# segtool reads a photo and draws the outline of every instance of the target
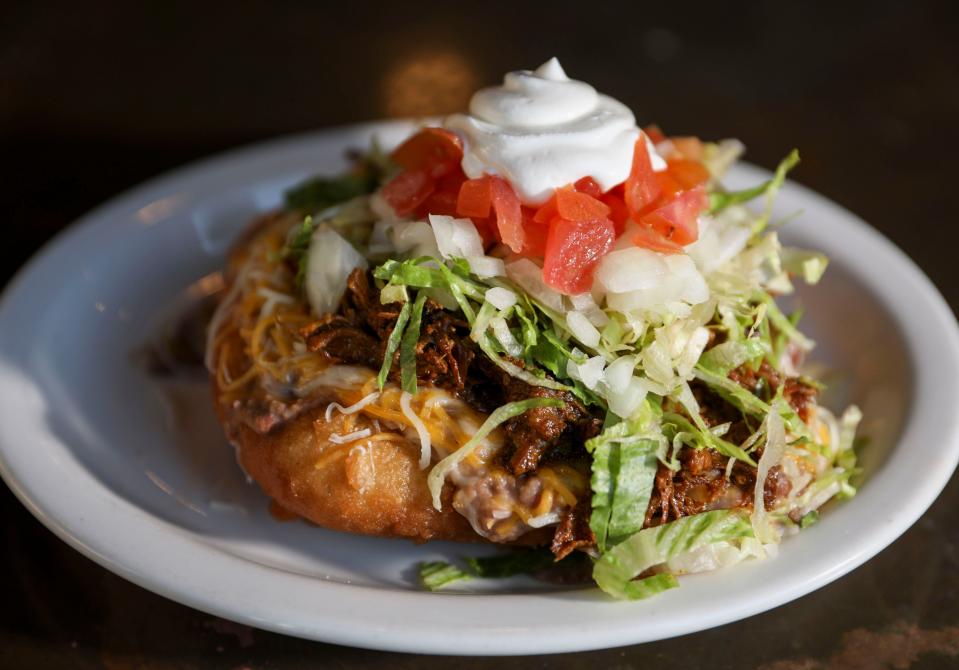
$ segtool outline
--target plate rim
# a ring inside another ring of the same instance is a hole
[[[92,488],[84,494],[101,499],[106,508],[144,526],[137,530],[176,536],[176,548],[196,557],[209,557],[211,552],[237,572],[262,571],[292,588],[301,588],[304,580],[328,590],[332,600],[354,600],[350,614],[312,611],[286,616],[249,609],[249,599],[241,596],[228,599],[197,582],[210,575],[209,565],[193,574],[189,589],[166,569],[157,555],[131,559],[129,549],[119,552],[88,526],[63,520],[63,502],[36,490],[36,482],[17,460],[8,425],[0,428],[0,475],[25,507],[59,538],[105,568],[153,592],[208,613],[285,634],[365,648],[419,653],[489,655],[553,653],[598,649],[668,638],[717,626],[771,609],[819,588],[861,565],[895,540],[918,520],[947,484],[959,459],[959,420],[955,418],[941,465],[895,514],[884,520],[882,531],[862,545],[843,551],[844,560],[809,580],[750,601],[729,604],[725,609],[699,614],[698,623],[685,627],[636,629],[627,625],[599,628],[584,622],[574,625],[488,627],[468,638],[432,628],[410,635],[410,622],[382,621],[371,627],[357,625],[382,596],[383,588],[322,581],[251,562],[205,542],[117,496],[81,467]],[[217,154],[165,172],[106,201],[57,234],[19,268],[0,296],[0,325],[42,271],[49,259],[125,210],[148,203],[177,184],[239,164],[247,165],[264,157],[298,151],[330,138],[410,127],[407,120],[345,125],[272,139]],[[931,281],[900,248],[849,211],[792,180],[783,188],[832,211],[849,229],[843,232],[866,244],[894,265],[918,292],[917,300],[944,328],[940,338],[952,369],[959,370],[959,329],[951,309]],[[467,606],[489,615],[499,607],[543,599],[545,594],[511,594],[477,595],[390,591],[396,607],[438,604],[436,598],[449,599],[454,607]],[[915,394],[922,374],[909,329],[900,324],[905,347],[913,357]],[[915,422],[913,407],[905,417],[903,432],[890,457],[899,449],[909,426]],[[769,172],[746,164],[738,168],[757,177]],[[0,389],[7,369],[5,354],[0,353]],[[557,596],[577,600],[589,597],[573,592]],[[604,603],[604,607],[625,609],[630,603]],[[895,319],[902,314],[886,304]],[[635,622],[628,614],[621,618]]]

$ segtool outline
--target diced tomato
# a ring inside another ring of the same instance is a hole
[[[435,190],[429,196],[415,211],[417,217],[421,219],[426,219],[430,214],[457,217],[456,208],[456,192],[440,190]]]
[[[573,185],[575,190],[593,197],[597,198],[603,193],[602,189],[596,181],[591,177],[587,176],[579,180]]]
[[[547,225],[557,216],[557,210],[556,197],[555,194],[535,212],[533,219],[536,223]]]
[[[710,176],[709,172],[703,164],[697,160],[692,160],[681,158],[672,158],[667,161],[667,172],[680,186],[684,190],[688,190],[693,188],[708,181]]]
[[[489,216],[492,200],[492,195],[490,179],[486,177],[471,179],[463,182],[458,195],[456,209],[459,216],[484,218]]]
[[[521,204],[509,183],[500,177],[490,176],[492,207],[495,214],[497,228],[501,239],[512,251],[518,253],[523,249],[524,234]]]
[[[681,193],[673,199],[642,217],[637,223],[642,227],[652,229],[664,239],[668,241],[682,246],[690,244],[698,239],[698,217],[701,212],[709,203],[703,185],[697,187]]]
[[[495,224],[491,219],[487,217],[483,218],[475,217],[470,220],[472,220],[483,241],[484,248],[488,248],[495,243],[499,241]]]
[[[564,187],[556,190],[555,194],[557,214],[565,220],[584,222],[606,218],[609,213],[609,207],[599,200],[587,194],[576,191],[568,187]]]
[[[669,138],[678,154],[684,158],[694,161],[701,162],[703,158],[704,150],[703,144],[699,138],[692,136],[681,136]]]
[[[635,145],[631,172],[625,183],[625,202],[631,215],[636,218],[659,197],[661,188],[657,178],[658,173],[653,171],[646,142],[640,136]]]
[[[622,234],[629,216],[629,211],[621,195],[617,194],[613,191],[601,196],[601,200],[606,204],[610,211],[608,216],[614,225],[615,232],[617,237]]]
[[[436,182],[425,170],[419,169],[402,171],[382,188],[383,198],[391,205],[398,215],[404,216],[414,212],[430,195],[436,189]]]
[[[545,253],[547,239],[550,227],[550,222],[536,222],[535,217],[536,211],[523,207],[523,223],[525,235],[524,240],[524,245],[520,255],[531,257],[543,257]]]
[[[425,218],[430,214],[457,216],[457,209],[458,195],[466,177],[458,167],[452,172],[436,182],[436,186],[434,190],[423,203],[416,208],[417,217]]]
[[[591,289],[595,269],[602,257],[608,253],[613,243],[615,235],[613,223],[607,218],[591,221],[572,221],[557,217],[551,224],[548,232],[544,257],[543,278],[548,285],[565,294],[578,294]]]
[[[633,243],[637,246],[664,253],[671,254],[683,253],[683,249],[681,245],[670,241],[661,236],[658,232],[647,226],[637,226],[632,239]]]
[[[407,170],[425,170],[434,178],[442,177],[462,162],[463,148],[462,140],[455,134],[442,128],[428,127],[410,137],[392,152],[391,157],[392,161]]]
[[[654,145],[658,144],[666,139],[666,135],[657,124],[650,124],[642,128],[643,131]]]
[[[659,196],[656,201],[656,204],[663,204],[682,192],[683,188],[681,184],[676,180],[672,174],[667,171],[654,172],[654,177],[659,189]],[[650,211],[653,207],[647,207],[645,211]]]

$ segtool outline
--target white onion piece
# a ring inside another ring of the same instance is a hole
[[[688,255],[669,255],[664,259],[671,274],[683,280],[683,287],[676,299],[692,304],[698,304],[709,299],[709,289],[705,281],[699,272],[693,260]]]
[[[692,259],[685,255],[658,255],[666,268],[666,272],[659,277],[658,283],[646,288],[640,288],[619,293],[612,292],[607,295],[607,304],[610,309],[626,312],[639,309],[656,311],[667,310],[677,316],[685,316],[689,310],[672,303],[699,304],[709,299],[709,288]]]
[[[405,220],[404,218],[399,216],[390,204],[386,200],[383,196],[381,191],[377,191],[369,198],[369,207],[371,211],[379,221],[390,224]]]
[[[600,333],[585,315],[577,311],[569,311],[566,315],[566,322],[571,332],[582,344],[595,349],[598,345],[600,340]]]
[[[495,317],[490,322],[494,335],[509,355],[518,358],[523,355],[523,347],[514,337],[505,319],[501,317]]]
[[[582,382],[585,386],[591,390],[595,390],[599,382],[603,380],[603,372],[605,364],[605,359],[601,356],[596,356],[586,360],[583,364],[577,364],[571,359],[567,361],[567,374],[572,378]]]
[[[632,416],[644,401],[647,393],[646,387],[641,380],[635,377],[631,377],[627,382],[626,388],[622,391],[617,393],[610,391],[607,397],[608,405],[611,412],[623,418],[628,418]]]
[[[658,285],[669,269],[663,255],[650,250],[633,246],[606,254],[596,269],[595,280],[603,290],[612,293],[622,293],[642,289],[649,289]]]
[[[599,306],[593,297],[590,293],[583,293],[569,296],[570,302],[574,310],[582,312],[595,327],[603,327],[609,322],[609,318]]]
[[[329,226],[322,225],[313,232],[307,257],[307,265],[304,286],[309,303],[316,314],[326,314],[335,310],[346,290],[347,280],[353,270],[359,268],[365,270],[368,266],[364,257],[345,239]]]
[[[506,276],[506,271],[504,262],[498,258],[486,256],[469,256],[466,259],[473,274],[482,279],[493,277]]]
[[[484,256],[484,251],[482,241],[472,221],[465,219],[429,214],[429,221],[432,227],[438,249],[443,258],[466,258]]]
[[[542,269],[530,260],[525,258],[506,264],[506,275],[515,282],[531,296],[545,306],[557,312],[563,313],[565,309],[562,295],[545,284],[542,277]]]
[[[636,356],[621,356],[612,362],[607,368],[605,372],[605,381],[611,395],[622,393],[626,391],[632,377],[636,364]]]
[[[392,231],[392,239],[397,252],[408,254],[413,257],[427,256],[436,257],[440,256],[432,227],[424,221],[400,221],[393,224]]]
[[[682,352],[679,357],[676,363],[676,367],[677,371],[680,375],[687,376],[691,374],[693,368],[701,356],[709,340],[709,331],[704,327],[698,327],[693,332],[686,342]]]
[[[518,297],[514,292],[508,289],[500,287],[494,287],[487,290],[485,294],[485,300],[500,310],[505,310],[517,303]]]
[[[657,338],[644,349],[641,354],[643,364],[643,368],[647,376],[653,381],[657,382],[667,388],[672,388],[675,376],[673,370],[672,360],[668,352],[661,341]]]
[[[732,206],[724,210],[714,218],[709,216],[703,216],[699,218],[700,235],[697,241],[686,247],[686,251],[703,273],[708,274],[721,267],[744,249],[751,236],[750,223],[751,215],[745,207]]]

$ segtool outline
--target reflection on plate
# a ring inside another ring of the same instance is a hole
[[[164,176],[100,208],[52,243],[10,284],[0,308],[0,470],[14,491],[44,523],[79,550],[114,571],[158,593],[221,616],[294,635],[366,647],[440,653],[531,653],[579,650],[646,641],[695,631],[763,611],[813,590],[853,569],[895,539],[927,508],[949,478],[959,456],[959,337],[953,316],[935,289],[905,256],[854,216],[797,185],[786,184],[776,205],[780,215],[803,211],[783,235],[792,244],[823,249],[834,261],[820,287],[797,295],[807,310],[803,328],[820,343],[812,359],[829,370],[826,405],[860,404],[866,418],[860,432],[871,439],[862,456],[864,485],[856,499],[829,507],[822,523],[784,542],[778,558],[684,579],[684,586],[649,601],[614,604],[594,589],[564,589],[523,579],[494,583],[469,583],[442,595],[418,591],[413,568],[418,561],[462,556],[465,547],[441,543],[416,546],[404,541],[353,536],[273,519],[263,496],[240,472],[213,416],[205,379],[179,376],[152,377],[135,354],[179,304],[217,288],[214,274],[231,239],[253,215],[279,205],[283,189],[307,175],[342,169],[344,148],[365,146],[375,131],[387,145],[410,129],[405,123],[387,123],[345,128],[244,149]],[[733,188],[763,180],[766,173],[748,166],[734,170],[728,181]]]

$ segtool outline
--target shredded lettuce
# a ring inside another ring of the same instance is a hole
[[[458,291],[463,295],[480,302],[484,300],[484,286],[452,270],[440,261],[430,257],[421,257],[402,261],[392,259],[387,261],[374,270],[374,277],[396,285],[403,285],[416,288],[443,288],[451,292]]]
[[[855,433],[861,414],[853,407],[838,420],[825,410],[812,430],[785,401],[762,381],[748,390],[728,376],[743,365],[757,370],[765,362],[791,375],[794,346],[808,352],[815,344],[796,327],[801,313],[784,314],[773,297],[792,292],[794,276],[812,284],[819,281],[829,262],[822,253],[783,247],[771,227],[772,202],[800,155],[794,150],[780,162],[772,178],[752,188],[729,192],[712,182],[700,240],[682,256],[663,256],[619,241],[589,292],[566,296],[545,284],[541,264],[530,258],[504,260],[487,256],[478,233],[468,220],[431,216],[431,222],[396,220],[381,197],[363,197],[363,179],[377,180],[392,169],[385,160],[370,160],[358,173],[339,180],[315,180],[288,193],[288,207],[313,216],[292,232],[283,253],[304,271],[306,254],[317,229],[330,224],[350,244],[387,260],[372,271],[383,302],[402,305],[376,381],[382,389],[397,358],[403,390],[416,392],[416,351],[426,299],[462,315],[481,354],[510,376],[525,383],[571,394],[584,404],[607,412],[603,431],[585,444],[592,458],[590,526],[596,538],[595,580],[606,592],[621,598],[643,598],[677,585],[676,574],[718,567],[773,551],[781,523],[805,528],[819,518],[815,510],[830,498],[854,495]],[[659,464],[678,471],[682,449],[710,449],[729,458],[727,477],[738,460],[756,469],[752,512],[713,511],[643,530]],[[552,561],[548,551],[465,560],[466,568],[440,562],[423,564],[422,581],[429,588],[438,588],[458,580],[519,574]],[[537,406],[562,406],[564,398],[535,398],[507,404],[494,411],[467,442],[439,462],[428,475],[433,506],[440,509],[442,488],[449,473],[500,424]],[[803,491],[766,513],[763,484],[772,466],[792,467],[794,457],[815,465],[815,476],[804,473]],[[718,426],[707,424],[692,388],[700,382],[741,412],[751,436],[740,444],[729,438],[735,419]],[[707,146],[707,160],[715,178],[743,147],[735,142]],[[743,204],[764,197],[764,209],[757,214]],[[832,437],[817,440],[820,427]]]
[[[416,356],[416,349],[419,338],[423,309],[427,298],[426,294],[421,292],[412,307],[408,323],[403,333],[400,348],[401,384],[402,390],[414,395],[417,391]]]
[[[286,192],[285,197],[285,204],[288,209],[316,212],[356,197],[370,193],[374,190],[378,182],[377,174],[346,174],[338,177],[317,177],[304,182]]]
[[[747,362],[762,356],[766,353],[766,345],[762,340],[755,338],[749,338],[738,341],[728,341],[720,344],[705,352],[697,364],[708,371],[718,375],[725,375]]]
[[[401,309],[392,331],[387,341],[383,362],[377,377],[378,388],[382,391],[392,365],[395,353],[399,347],[407,323],[410,317],[411,307],[410,303],[406,302]]]
[[[465,557],[466,570],[444,561],[422,562],[419,567],[421,583],[427,588],[434,591],[454,582],[475,579],[499,579],[528,574],[534,574],[546,570],[571,568],[576,571],[588,557],[584,554],[575,551],[558,562],[548,549],[520,549],[491,556],[477,557]]]
[[[533,386],[539,386],[555,390],[566,391],[573,390],[570,386],[545,377],[536,375],[503,358],[495,349],[492,338],[487,336],[480,339],[478,343],[481,350],[495,365],[511,376]]]
[[[424,587],[431,591],[437,591],[450,584],[459,581],[471,579],[473,575],[449,563],[442,561],[422,562],[419,567],[419,575],[421,583]]]
[[[704,382],[722,397],[746,414],[763,419],[772,411],[770,405],[734,381],[724,375],[716,373],[705,368],[701,365],[697,365],[694,370],[695,377]],[[779,410],[793,433],[805,437],[809,437],[809,429],[790,406],[785,405]]]
[[[667,439],[674,440],[680,435],[678,442],[697,449],[706,448],[711,448],[731,459],[737,459],[755,467],[755,461],[741,447],[724,440],[708,428],[697,412],[694,417],[694,421],[698,418],[698,422],[693,423],[679,413],[663,413],[663,430]]]
[[[810,339],[800,332],[789,318],[783,314],[771,296],[767,294],[763,294],[757,298],[767,306],[767,315],[772,325],[787,336],[789,340],[805,351],[811,351],[815,346],[815,342]]]
[[[764,543],[772,543],[778,541],[779,536],[768,520],[768,516],[765,507],[765,482],[770,469],[779,464],[784,456],[786,445],[785,429],[780,412],[780,406],[786,403],[778,396],[772,404],[771,410],[766,416],[764,423],[764,430],[766,437],[762,455],[758,464],[754,492],[753,511],[750,518],[754,535],[758,540]]]
[[[826,255],[820,252],[790,247],[784,247],[781,252],[783,270],[802,277],[807,284],[814,285],[820,280],[828,265],[828,259]]]
[[[591,448],[593,458],[591,486],[593,492],[590,526],[596,537],[597,548],[602,552],[642,529],[653,486],[658,465],[657,453],[658,441],[643,439],[630,442],[619,442],[614,439],[601,440]]]
[[[709,194],[709,214],[715,214],[732,205],[745,203],[765,194],[767,199],[767,210],[758,221],[763,222],[753,232],[759,233],[768,222],[771,211],[771,203],[783,183],[788,172],[800,162],[798,150],[794,149],[780,162],[772,178],[752,188],[732,192],[714,191]]]
[[[726,510],[716,510],[686,517],[655,527],[639,531],[602,554],[594,566],[593,577],[603,591],[616,598],[633,600],[647,598],[667,589],[679,586],[676,577],[668,573],[657,574],[641,579],[635,579],[649,569],[667,562],[676,557],[715,543],[729,541],[753,536],[751,525],[743,513]]]
[[[475,576],[483,578],[504,578],[522,574],[526,574],[545,569],[556,563],[554,555],[548,549],[534,550],[520,550],[487,557],[467,557],[465,560],[471,571]]]

